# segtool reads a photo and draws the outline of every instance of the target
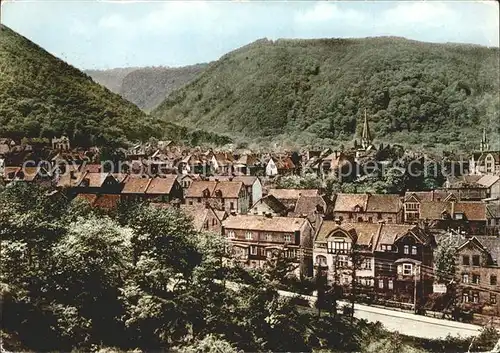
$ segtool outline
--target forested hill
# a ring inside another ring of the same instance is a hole
[[[162,128],[147,116],[136,106],[96,83],[87,75],[52,55],[35,44],[5,26],[0,25],[0,136],[19,138],[26,136],[33,137],[50,137],[65,133],[72,139],[74,145],[119,143],[125,140],[147,139],[151,136],[160,136]]]
[[[94,80],[133,103],[143,110],[148,112],[155,108],[173,91],[182,87],[191,81],[204,70],[207,64],[199,64],[188,66],[171,68],[171,67],[120,68],[107,70],[85,70]]]
[[[372,130],[379,139],[394,136],[404,137],[407,142],[438,141],[443,142],[461,140],[478,144],[481,126],[498,126],[499,49],[470,45],[425,43],[394,37],[379,37],[363,39],[260,40],[227,54],[207,67],[204,73],[185,87],[173,93],[152,113],[156,116],[188,126],[197,126],[214,131],[246,136],[252,141],[281,139],[304,144],[320,140],[324,141],[351,140],[361,127],[361,121],[365,107],[371,121]]]

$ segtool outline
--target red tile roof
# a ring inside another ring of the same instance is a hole
[[[298,231],[302,228],[307,221],[305,218],[279,217],[271,217],[252,215],[239,215],[228,217],[223,223],[224,228],[229,229],[236,229],[256,231],[280,232],[284,232],[288,233]]]
[[[146,191],[146,194],[170,194],[171,191],[173,186],[176,181],[177,177],[176,175],[169,175],[164,178],[153,178]]]
[[[122,190],[122,194],[142,194],[146,192],[146,190],[150,183],[152,179],[150,178],[139,178],[129,177],[125,179],[124,183],[124,187]]]

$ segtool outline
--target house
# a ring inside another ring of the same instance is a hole
[[[258,172],[264,169],[261,162],[260,158],[256,155],[252,154],[244,154],[236,159],[233,163],[234,171],[236,175],[257,175]]]
[[[221,234],[222,222],[216,214],[216,210],[211,207],[209,203],[206,204],[187,205],[185,204],[180,205],[180,209],[188,216],[193,219],[193,226],[196,231],[206,231]]]
[[[147,198],[146,191],[153,179],[149,178],[144,178],[136,177],[129,175],[124,181],[124,185],[121,191],[121,195],[123,200],[130,201],[143,201]]]
[[[61,189],[65,190],[70,194],[76,195],[80,193],[93,194],[116,194],[120,193],[122,185],[113,173],[102,173],[80,172],[71,171],[60,176],[56,186]]]
[[[274,177],[274,176],[278,175],[278,168],[273,158],[270,158],[266,165],[265,170],[265,175],[269,177]]]
[[[402,223],[403,219],[403,207],[399,195],[391,194],[346,194],[340,193],[336,195],[333,211],[334,218],[341,221],[354,222],[361,222],[376,223],[382,221],[386,223]]]
[[[165,175],[165,177],[158,177],[152,178],[145,192],[145,197],[153,202],[169,202],[176,199],[182,201],[183,197],[183,191],[181,186],[177,180],[177,175]]]
[[[293,212],[289,214],[289,216],[302,217],[306,217],[312,213],[317,212],[327,218],[331,218],[332,214],[332,205],[330,201],[326,197],[318,195],[313,196],[301,195],[297,201]]]
[[[414,284],[417,283],[418,301],[422,302],[426,295],[432,292],[433,276],[432,272],[434,240],[432,236],[416,225],[411,225],[376,223],[340,223],[336,221],[324,221],[318,231],[315,240],[313,254],[316,268],[324,274],[329,281],[348,287],[352,280],[354,266],[359,292],[387,299],[391,298],[407,302],[413,302],[415,289]]]
[[[52,184],[52,176],[49,171],[45,168],[40,166],[34,167],[14,167],[8,166],[3,168],[3,174],[5,183],[16,182],[26,182],[40,184],[38,185],[51,186]]]
[[[70,151],[70,142],[68,137],[64,135],[59,138],[52,138],[52,148],[53,150],[66,151]]]
[[[183,190],[183,194],[185,195],[187,191],[187,190],[193,181],[197,180],[201,180],[200,175],[194,174],[182,174],[177,176],[177,179]]]
[[[266,195],[256,202],[254,204],[249,211],[249,214],[256,215],[270,215],[275,217],[278,216],[286,216],[288,212],[287,207],[282,203],[278,199],[272,195]]]
[[[421,218],[420,208],[422,202],[429,202],[452,201],[450,200],[458,201],[457,197],[452,193],[445,191],[441,191],[434,190],[430,191],[417,192],[415,191],[410,192],[406,192],[404,198],[404,220],[409,223],[416,222]]]
[[[450,181],[449,179],[445,184],[445,189],[449,192],[455,194],[460,201],[478,201],[489,198],[496,199],[500,198],[500,177],[496,175],[465,175]]]
[[[249,176],[245,175],[237,176],[221,176],[217,175],[209,178],[209,180],[222,181],[234,181],[243,183],[247,191],[249,202],[248,208],[252,207],[254,203],[262,198],[263,189],[262,184],[260,180],[257,176]]]
[[[500,238],[492,236],[473,236],[463,240],[457,251],[457,268],[456,273],[458,277],[457,296],[464,310],[472,310],[475,312],[500,317]]]
[[[290,175],[295,173],[299,166],[296,165],[293,161],[291,157],[287,156],[283,157],[274,159],[274,164],[276,167],[277,171],[279,175]],[[267,167],[266,170],[267,172]]]
[[[268,193],[270,195],[272,195],[287,207],[287,209],[291,211],[295,209],[296,204],[298,200],[302,196],[319,196],[321,192],[317,189],[270,189]]]
[[[320,160],[318,164],[319,168],[319,175],[324,178],[332,175],[337,176],[341,180],[351,180],[355,175],[355,164],[353,156],[343,152],[335,151]]]
[[[230,153],[214,153],[210,159],[210,163],[215,174],[224,175],[230,175],[233,171],[233,164],[234,160]]]
[[[224,210],[229,213],[246,213],[248,210],[248,197],[247,190],[242,182],[232,181],[193,181],[186,192],[185,199],[186,204],[191,205],[209,202],[216,208],[220,210]]]
[[[270,216],[248,215],[238,215],[227,218],[223,223],[222,233],[229,241],[237,258],[248,266],[256,268],[266,266],[266,263],[276,255],[276,252],[281,252],[287,258],[292,260],[297,265],[294,271],[296,275],[312,277],[312,260],[313,230],[308,220],[304,218],[274,217]]]
[[[500,175],[500,151],[491,151],[488,141],[486,137],[486,132],[487,131],[483,130],[483,136],[480,145],[479,151],[472,153],[469,163],[469,170],[470,174],[483,175],[487,174],[492,175]]]
[[[422,202],[420,206],[420,219],[423,220],[431,226],[440,229],[461,229],[469,232],[476,233],[484,232],[488,223],[488,215],[486,205],[488,204],[481,202],[474,202],[436,201],[432,202]]]

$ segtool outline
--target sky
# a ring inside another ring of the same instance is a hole
[[[499,5],[494,1],[463,1],[445,2],[432,0],[420,2],[402,1],[358,1],[342,2],[312,1],[173,1],[119,0],[113,1],[91,0],[2,0],[1,22],[39,45],[54,55],[81,69],[104,69],[120,67],[163,66],[181,66],[215,60],[230,51],[261,38],[275,39],[282,38],[341,38],[352,37],[397,36],[428,42],[449,42],[468,43],[499,47]]]

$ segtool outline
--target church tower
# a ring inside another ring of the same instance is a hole
[[[365,108],[364,117],[364,121],[361,140],[361,145],[364,150],[367,150],[372,144],[372,138],[369,127],[366,110]]]
[[[480,145],[480,151],[483,152],[488,151],[489,149],[489,145],[486,136],[486,130],[487,129],[483,128],[483,132],[482,139]]]

